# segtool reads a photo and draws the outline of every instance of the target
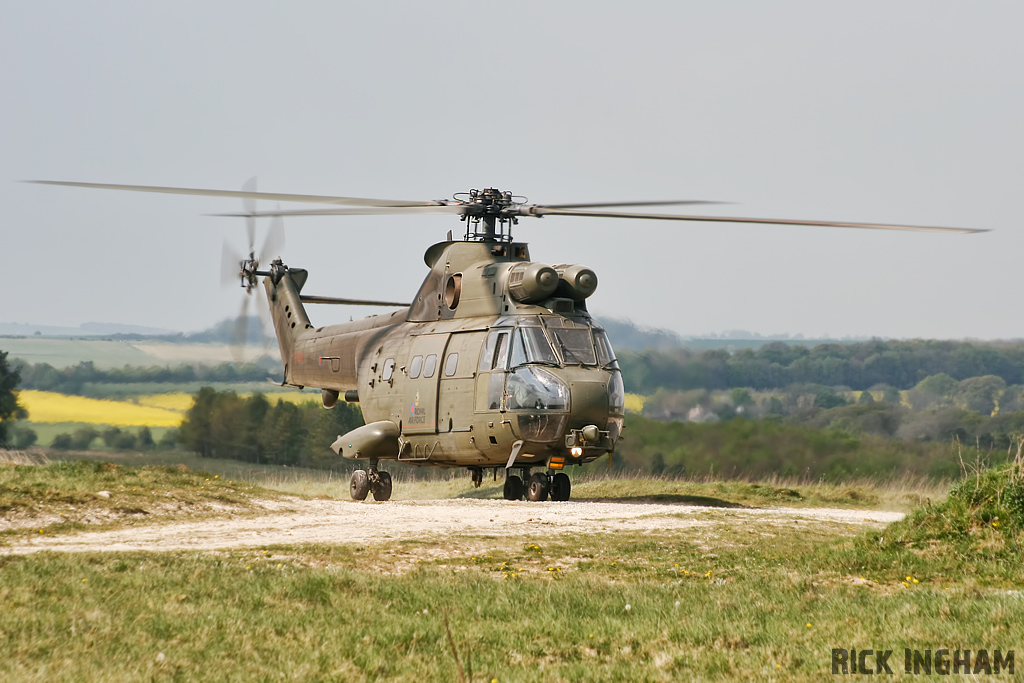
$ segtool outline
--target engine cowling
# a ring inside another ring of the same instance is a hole
[[[589,297],[596,291],[598,280],[596,273],[588,267],[580,265],[568,265],[564,264],[553,267],[560,278],[559,295],[569,297],[576,301],[581,301]]]
[[[510,269],[508,276],[508,289],[511,296],[517,301],[528,304],[537,303],[552,296],[559,285],[559,276],[552,267],[538,263],[519,263]]]

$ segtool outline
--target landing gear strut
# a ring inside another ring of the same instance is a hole
[[[350,494],[353,500],[360,501],[365,500],[368,494],[372,492],[374,500],[383,502],[390,499],[392,492],[392,479],[389,473],[377,470],[378,461],[372,459],[367,470],[354,470],[350,483]]]

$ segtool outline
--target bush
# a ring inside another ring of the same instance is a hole
[[[32,447],[37,441],[38,437],[35,431],[29,428],[21,426],[14,426],[11,431],[11,443],[16,450],[22,450]]]
[[[883,540],[889,545],[916,548],[929,548],[934,552],[945,552],[975,558],[979,555],[1019,563],[1024,559],[1024,469],[1018,464],[977,471],[967,476],[952,487],[946,500],[940,504],[924,506],[913,511],[903,520],[889,527]]]
[[[137,436],[128,432],[121,432],[113,438],[110,444],[115,450],[135,450],[138,446],[138,440]]]
[[[99,432],[93,428],[89,427],[83,427],[76,430],[72,435],[72,448],[76,450],[88,450],[96,438],[99,437]]]
[[[51,443],[51,448],[62,450],[70,450],[73,445],[73,439],[72,435],[66,433],[56,434]]]

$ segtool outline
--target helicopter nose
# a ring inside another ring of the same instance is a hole
[[[608,390],[606,382],[573,382],[570,388],[572,422],[577,426],[592,425],[606,425],[609,409]]]

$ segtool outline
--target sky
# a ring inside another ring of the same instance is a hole
[[[694,199],[734,202],[700,209],[710,215],[886,222],[992,229],[990,233],[967,235],[557,217],[522,219],[515,233],[539,262],[588,264],[599,276],[590,311],[692,336],[741,329],[766,334],[996,339],[1024,337],[1016,300],[1024,238],[1017,210],[1024,181],[1024,5],[1018,2],[645,2],[339,2],[0,1],[0,199],[5,213],[0,235],[5,282],[0,322],[72,326],[88,322],[110,322],[197,331],[238,312],[243,291],[220,285],[221,246],[245,247],[244,221],[204,215],[240,210],[239,200],[74,189],[20,183],[34,179],[238,189],[253,175],[263,191],[427,200],[485,186],[510,190],[537,203]],[[426,273],[421,254],[463,224],[445,215],[286,218],[285,263],[311,272],[304,293],[409,301]],[[309,311],[315,325],[327,324],[382,311],[320,306]]]

